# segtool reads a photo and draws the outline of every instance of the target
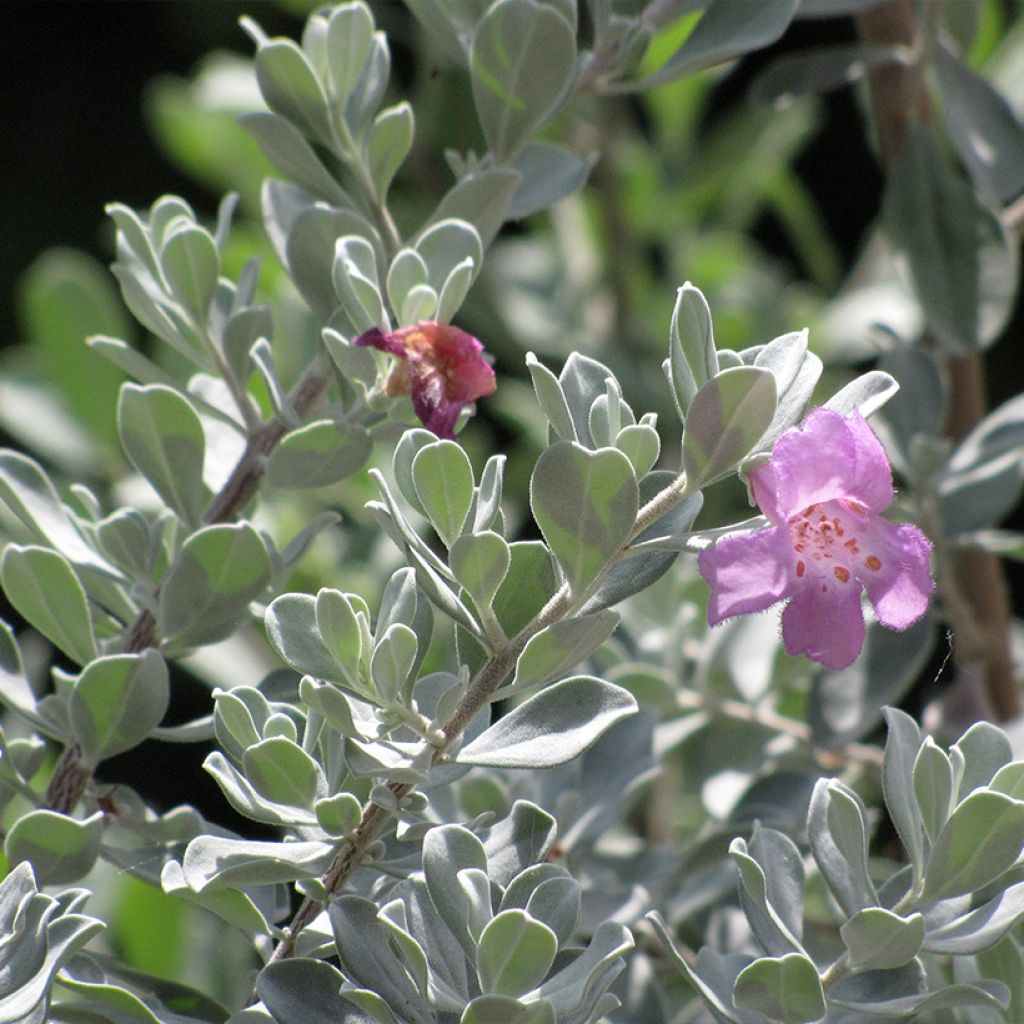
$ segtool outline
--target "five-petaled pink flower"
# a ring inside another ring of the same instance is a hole
[[[400,359],[383,386],[388,395],[410,394],[415,413],[427,429],[443,438],[454,439],[454,427],[463,406],[496,391],[495,372],[483,357],[483,347],[477,339],[456,327],[429,321],[422,322],[387,334],[375,327],[354,340],[356,346],[371,346],[396,356]]]
[[[881,443],[858,411],[847,417],[820,407],[808,416],[801,427],[784,432],[776,441],[769,460],[749,473],[754,497],[771,525],[750,534],[727,536],[699,554],[699,570],[712,588],[707,618],[712,626],[731,616],[763,610],[781,600],[790,599],[781,617],[784,646],[791,655],[801,653],[833,670],[845,668],[858,657],[865,635],[860,589],[865,589],[880,622],[891,629],[905,630],[924,615],[934,583],[929,574],[930,543],[916,525],[894,525],[878,515],[894,500],[890,466]]]

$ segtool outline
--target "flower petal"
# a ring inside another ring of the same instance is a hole
[[[699,570],[712,589],[708,609],[708,623],[713,626],[731,616],[763,610],[795,592],[796,582],[793,566],[793,555],[788,530],[780,526],[722,538],[713,546],[700,551]]]
[[[889,505],[893,497],[891,471],[882,445],[859,413],[845,417],[831,410],[817,408],[810,413],[801,427],[786,431],[776,441],[769,461],[751,472],[750,478],[755,498],[764,513],[774,522],[782,522],[814,503],[836,499],[853,499],[876,513]]]
[[[857,578],[862,582],[873,605],[878,619],[883,625],[896,630],[905,630],[924,615],[935,584],[929,573],[930,542],[916,526],[905,524],[897,526],[877,517],[864,541],[864,551],[869,553],[864,568],[857,571]]]
[[[861,651],[865,636],[865,627],[860,598],[860,587],[854,584],[836,587],[819,582],[803,588],[789,603],[782,614],[782,630],[785,649],[791,655],[802,654],[832,670],[844,669],[854,661]]]

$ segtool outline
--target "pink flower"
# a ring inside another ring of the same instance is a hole
[[[750,472],[753,494],[771,526],[743,535],[727,536],[699,554],[699,570],[712,588],[707,619],[712,626],[731,616],[764,610],[782,599],[790,599],[782,614],[782,636],[787,653],[803,654],[833,670],[845,668],[857,658],[866,635],[860,596],[864,588],[882,625],[903,631],[924,615],[934,583],[929,574],[930,543],[916,526],[892,524],[879,515],[893,500],[891,470],[881,443],[858,411],[848,418],[820,407],[807,417],[802,426],[787,431],[777,439],[768,462]]]
[[[442,438],[454,439],[453,429],[463,406],[495,391],[496,383],[493,369],[483,358],[483,347],[477,339],[456,327],[429,321],[422,321],[415,325],[386,334],[375,327],[354,340],[356,346],[371,346],[396,356],[400,359],[383,387],[388,395],[410,394],[414,410],[424,426]]]

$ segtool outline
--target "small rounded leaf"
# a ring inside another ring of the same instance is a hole
[[[49,810],[33,810],[20,817],[11,828],[4,843],[4,852],[10,865],[26,861],[31,862],[38,885],[61,885],[79,880],[91,869],[98,856],[103,832],[103,813],[99,811],[83,821]]]
[[[459,536],[451,547],[449,562],[453,573],[458,581],[469,593],[478,607],[490,607],[496,593],[508,573],[511,561],[509,544],[493,530]]]
[[[426,446],[417,453],[412,462],[412,478],[423,509],[446,546],[450,548],[459,535],[466,520],[473,498],[474,476],[468,457],[458,444],[449,440],[442,440]]]
[[[814,965],[807,957],[796,952],[778,958],[770,957],[760,958],[741,971],[735,982],[733,997],[736,1007],[742,1010],[755,1010],[782,1024],[810,1024],[825,1017],[826,1007],[821,981]]]

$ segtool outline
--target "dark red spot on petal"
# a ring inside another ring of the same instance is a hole
[[[835,566],[833,570],[834,575],[841,583],[848,583],[850,578],[850,573],[844,566]]]

